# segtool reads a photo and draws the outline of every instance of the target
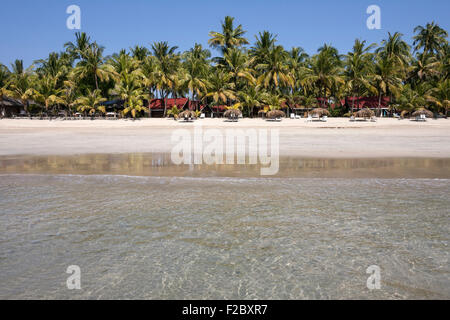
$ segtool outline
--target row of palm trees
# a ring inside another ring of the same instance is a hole
[[[46,59],[38,60],[32,66],[25,68],[21,60],[16,60],[10,69],[0,63],[0,100],[7,96],[21,100],[29,114],[35,106],[30,101],[42,106],[46,114],[55,113],[63,109],[70,113],[78,111],[87,114],[106,113],[104,101],[114,99],[123,101],[123,115],[137,117],[149,110],[144,104],[152,98],[189,97],[209,105],[225,105],[231,108],[239,108],[247,115],[253,115],[255,108],[279,109],[287,105],[330,108],[333,116],[353,112],[353,101],[349,111],[339,104],[346,97],[356,97],[377,96],[381,108],[382,97],[389,97],[393,108],[406,113],[425,106],[435,112],[446,113],[450,107],[450,88],[449,71],[450,51],[446,31],[433,22],[416,28],[412,47],[404,41],[400,33],[391,34],[378,45],[356,39],[351,52],[343,55],[333,46],[325,44],[311,57],[300,46],[287,50],[277,43],[277,36],[266,30],[258,34],[254,43],[250,44],[242,25],[235,25],[233,17],[226,16],[221,25],[221,30],[210,32],[209,45],[220,54],[213,58],[211,52],[197,43],[190,50],[180,53],[176,46],[171,46],[166,42],[155,42],[148,48],[139,46],[105,57],[103,48],[84,33],[76,33],[74,42],[66,42],[64,52],[50,54]],[[164,116],[168,110],[164,104]]]

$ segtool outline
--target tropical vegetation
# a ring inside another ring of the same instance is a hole
[[[300,47],[287,49],[278,43],[277,36],[267,31],[260,32],[252,43],[247,37],[244,27],[235,23],[235,18],[226,16],[219,30],[210,32],[209,44],[216,56],[199,44],[184,52],[166,42],[154,42],[147,47],[137,46],[109,56],[104,56],[104,48],[84,33],[75,33],[75,41],[66,43],[62,52],[52,52],[46,58],[37,60],[26,69],[21,60],[16,60],[9,68],[0,63],[0,101],[6,97],[12,97],[22,102],[28,114],[38,109],[40,113],[55,114],[62,111],[69,114],[78,112],[87,116],[106,113],[105,101],[120,100],[122,116],[139,117],[149,113],[148,104],[151,99],[159,98],[163,99],[164,116],[178,117],[179,111],[165,106],[165,98],[188,97],[210,107],[223,106],[227,109],[238,109],[246,116],[282,109],[288,106],[298,106],[306,108],[319,107],[330,110],[331,115],[338,116],[353,113],[355,98],[350,105],[342,105],[346,97],[377,97],[380,106],[383,98],[389,98],[391,108],[404,113],[411,113],[424,107],[435,113],[446,114],[450,107],[450,52],[447,32],[434,22],[414,28],[415,34],[411,45],[404,40],[401,33],[391,33],[379,44],[371,44],[356,38],[352,51],[343,54],[330,44],[323,44],[315,54],[309,55]]]

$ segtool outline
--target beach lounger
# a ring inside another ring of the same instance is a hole
[[[323,116],[321,119],[321,121],[326,122],[327,122],[327,116]]]
[[[291,119],[295,119],[295,114],[291,113],[290,116]]]
[[[309,114],[305,122],[312,122],[312,116],[310,115]]]

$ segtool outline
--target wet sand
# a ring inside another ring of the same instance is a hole
[[[332,118],[325,122],[306,123],[304,119],[285,119],[281,122],[268,122],[261,119],[243,119],[236,123],[226,122],[222,119],[208,119],[198,120],[204,128],[217,128],[224,131],[233,128],[245,129],[250,128],[279,129],[280,155],[307,158],[368,158],[391,157],[422,158],[450,158],[450,121],[445,119],[431,120],[422,123],[408,120],[380,119],[376,122],[351,122],[346,118]],[[194,124],[165,119],[119,120],[73,120],[69,121],[55,120],[25,120],[3,119],[0,123],[0,155],[62,155],[112,153],[144,153],[153,152],[164,153],[172,151],[171,136],[175,129],[192,129]]]

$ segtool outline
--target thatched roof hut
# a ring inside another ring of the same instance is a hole
[[[242,112],[238,109],[229,109],[223,113],[224,117],[231,118],[238,118],[241,114],[242,116]]]
[[[274,119],[284,117],[286,116],[284,112],[280,110],[273,110],[266,113],[267,118],[272,119]]]
[[[178,114],[178,118],[181,119],[196,119],[197,117],[196,113],[194,111],[188,110],[186,110]]]
[[[421,108],[416,111],[412,113],[412,116],[416,117],[422,115],[422,114],[429,118],[431,118],[433,117],[433,113],[430,111],[424,108]]]
[[[356,112],[355,115],[356,117],[365,118],[371,118],[375,116],[375,112],[367,108],[365,108]]]
[[[330,113],[327,109],[321,108],[317,108],[313,109],[310,113],[313,115],[316,115],[320,117],[325,116],[329,116],[330,114]]]

